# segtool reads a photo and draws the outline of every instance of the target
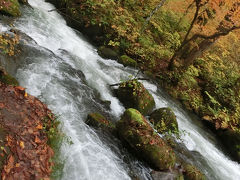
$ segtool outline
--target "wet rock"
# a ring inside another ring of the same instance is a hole
[[[176,170],[175,170],[171,172],[169,171],[165,172],[159,171],[155,171],[151,172],[151,176],[153,180],[184,180],[183,175]]]
[[[10,0],[12,1],[4,2],[6,1],[1,1],[0,4],[0,13],[6,15],[17,17],[21,15],[20,8],[20,6],[18,0]]]
[[[20,4],[29,5],[28,0],[18,0]]]
[[[169,131],[173,132],[173,133],[178,131],[178,125],[175,114],[174,113],[171,109],[172,108],[160,108],[156,110],[151,114],[150,119],[151,123],[153,124],[155,129],[160,133],[168,132]]]
[[[226,148],[227,151],[233,159],[239,162],[240,162],[240,133],[230,130],[219,130],[218,133],[218,135],[223,144]]]
[[[141,158],[148,162],[153,168],[161,170],[167,170],[174,166],[176,159],[175,154],[172,149],[168,146],[164,142],[157,133],[155,133],[153,129],[147,121],[140,112],[135,109],[130,108],[125,111],[119,122],[118,120],[116,127],[120,138],[124,140],[137,154]]]
[[[114,51],[111,49],[104,46],[101,46],[98,50],[99,55],[104,58],[109,59],[117,60],[118,58],[118,54]]]
[[[90,113],[90,115],[89,113],[87,117],[86,124],[88,124],[90,126],[97,128],[107,128],[111,129],[114,128],[114,125],[102,115],[99,113]]]
[[[143,84],[139,82],[136,80],[130,80],[120,84],[118,89],[115,90],[115,92],[120,101],[123,103],[126,108],[132,108],[136,109],[142,113],[144,115],[146,115],[151,112],[155,105],[155,102],[153,97],[143,85]]]
[[[184,180],[206,180],[206,179],[205,175],[200,172],[195,166],[189,164],[185,164],[187,165],[184,165]]]
[[[127,56],[128,55],[124,55],[120,57],[118,62],[124,65],[125,66],[136,67],[137,66],[137,62],[133,59]]]

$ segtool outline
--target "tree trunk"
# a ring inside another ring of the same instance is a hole
[[[202,56],[204,52],[208,49],[215,43],[217,39],[206,39],[204,40],[197,46],[192,49],[188,55],[186,59],[184,59],[184,64],[185,68],[189,67],[193,63],[195,59]]]

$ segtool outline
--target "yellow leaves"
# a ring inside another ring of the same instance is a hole
[[[28,96],[27,92],[25,92],[24,97],[27,97]]]
[[[25,146],[23,141],[20,141],[19,145],[23,150]]]
[[[16,34],[15,33],[13,37],[6,33],[2,34],[0,34],[0,50],[5,54],[9,56],[13,56],[17,53],[16,46],[17,45],[19,44],[19,36]]]

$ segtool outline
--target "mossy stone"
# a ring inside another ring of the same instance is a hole
[[[104,58],[109,59],[117,60],[118,58],[118,54],[113,50],[104,46],[101,46],[98,50],[99,55]]]
[[[155,102],[153,97],[143,85],[143,84],[139,82],[136,80],[130,80],[120,84],[119,88],[115,90],[116,94],[119,99],[123,104],[126,108],[132,108],[136,109],[142,113],[144,115],[146,115],[150,113],[154,107],[155,106]]]
[[[19,84],[17,80],[13,77],[9,75],[1,69],[1,66],[0,68],[0,82],[1,82],[8,85],[13,85],[18,86]]]
[[[123,64],[125,66],[136,67],[137,66],[137,62],[133,59],[126,55],[122,55],[119,59],[119,63]]]
[[[0,9],[0,13],[5,14],[11,16],[17,17],[21,15],[20,9],[20,5],[18,1],[19,0],[6,0],[6,3],[5,4],[1,4]]]
[[[169,146],[167,146],[157,133],[156,134],[150,125],[140,112],[135,109],[131,108],[125,111],[120,121],[118,121],[116,126],[119,136],[130,145],[131,148],[137,153],[139,157],[143,159],[147,162],[153,167],[160,170],[166,170],[174,166],[176,159],[175,153],[173,151]]]
[[[206,178],[204,174],[194,166],[190,164],[186,164],[185,166],[184,164],[184,180],[206,180]]]
[[[178,131],[178,125],[175,114],[174,113],[171,109],[172,108],[165,107],[167,108],[160,108],[156,110],[151,114],[150,119],[150,120],[153,124],[155,129],[160,133],[168,132],[169,131],[173,132],[173,133]]]
[[[90,115],[89,113],[87,117],[86,124],[88,124],[90,126],[97,128],[101,127],[102,128],[113,128],[114,126],[111,122],[107,120],[104,116],[99,113],[90,113]]]

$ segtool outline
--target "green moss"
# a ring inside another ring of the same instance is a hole
[[[125,66],[136,67],[137,66],[137,62],[133,59],[127,56],[128,55],[124,55],[120,57],[119,62]]]
[[[184,166],[184,171],[185,169],[184,175],[184,179],[189,180],[206,180],[206,179],[205,175],[200,172],[195,166],[188,164]]]
[[[1,82],[6,84],[9,85],[13,85],[18,86],[19,84],[17,80],[11,76],[3,72],[0,72],[0,80]]]
[[[94,127],[99,128],[97,127],[108,128],[114,128],[114,125],[109,121],[102,115],[99,113],[90,113],[87,118],[86,123],[87,124]]]
[[[21,15],[20,8],[20,6],[18,0],[4,0],[0,2],[0,11],[1,13],[16,17]]]
[[[121,120],[117,122],[117,128],[119,136],[125,140],[135,151],[138,155],[152,166],[157,169],[166,170],[174,166],[176,159],[175,154],[171,148],[165,144],[165,143],[154,131],[150,125],[144,117],[136,110],[131,108],[127,109],[121,118]]]
[[[151,114],[150,119],[150,120],[153,124],[155,129],[160,133],[169,132],[173,133],[177,133],[178,131],[178,125],[175,114],[174,113],[170,108],[161,108],[156,110]]]
[[[43,131],[47,134],[48,140],[47,142],[49,146],[53,149],[54,153],[54,157],[51,160],[54,164],[51,175],[51,179],[58,179],[62,177],[63,173],[64,163],[61,158],[60,149],[62,143],[65,139],[68,143],[72,143],[65,135],[60,129],[59,124],[60,126],[60,121],[58,121],[56,116],[54,114],[50,114],[42,120],[43,122]]]
[[[117,96],[124,105],[128,108],[132,108],[136,109],[142,113],[144,115],[148,114],[154,108],[155,104],[155,102],[151,94],[145,88],[142,83],[141,83],[136,80],[130,80],[121,84],[117,90],[116,89],[116,94]]]
[[[123,116],[125,116],[130,119],[137,122],[141,125],[145,124],[145,123],[144,119],[142,115],[138,110],[131,108],[130,108],[126,110]]]

